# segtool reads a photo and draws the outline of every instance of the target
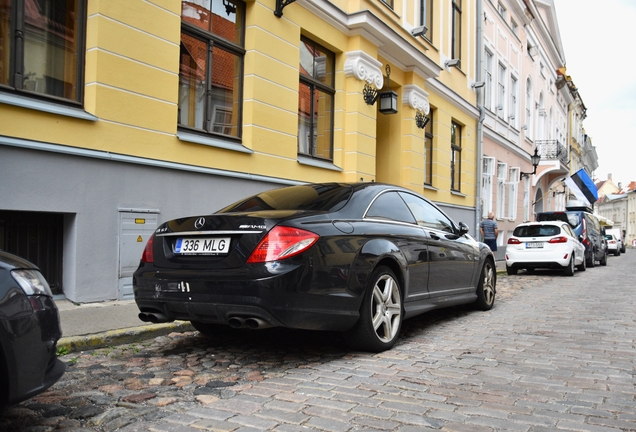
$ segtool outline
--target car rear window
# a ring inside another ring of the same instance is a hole
[[[266,210],[296,210],[319,211],[335,211],[339,210],[344,206],[351,196],[353,189],[350,185],[334,184],[308,185],[294,186],[276,189],[264,192],[253,196],[233,204],[219,211],[218,213],[241,212],[250,212]]]
[[[576,213],[557,212],[555,213],[539,213],[537,216],[537,221],[558,221],[567,222],[571,227],[576,228],[581,223],[581,219],[580,215]]]
[[[513,235],[517,237],[545,237],[552,236],[560,234],[561,229],[557,226],[549,225],[533,225],[531,226],[521,226],[514,229]]]

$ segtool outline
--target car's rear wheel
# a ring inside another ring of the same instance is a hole
[[[510,275],[515,275],[517,274],[518,270],[517,268],[507,267],[506,268],[507,274]]]
[[[575,267],[574,264],[574,255],[572,254],[569,262],[567,266],[564,270],[564,275],[567,276],[573,276],[574,274]]]
[[[606,251],[603,255],[603,256],[599,262],[601,266],[605,266],[607,265],[607,261],[608,255]]]
[[[399,283],[393,271],[385,266],[380,266],[374,270],[369,280],[369,284],[365,293],[360,312],[359,320],[352,329],[344,332],[343,336],[348,345],[355,349],[374,352],[380,352],[391,348],[397,341],[401,327],[403,315],[402,295]]]
[[[475,307],[484,311],[489,310],[493,307],[496,293],[496,272],[494,264],[488,259],[483,266],[476,292],[478,297],[477,301],[475,303]]]
[[[595,266],[595,253],[593,252],[590,253],[590,257],[591,258],[587,259],[587,267],[592,268],[596,267]]]
[[[614,256],[620,256],[620,250],[617,248],[614,252]]]

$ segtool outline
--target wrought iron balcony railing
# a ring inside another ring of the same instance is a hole
[[[556,140],[537,140],[535,143],[542,160],[559,160],[565,167],[569,167],[569,155],[567,146],[561,143]]]

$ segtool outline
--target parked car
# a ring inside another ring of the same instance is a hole
[[[621,229],[615,228],[606,228],[605,233],[608,234],[613,234],[619,246],[618,248],[620,253],[625,253],[626,251],[626,247],[623,234]]]
[[[58,310],[53,300],[49,285],[37,267],[31,263],[15,255],[0,251],[0,412],[7,407],[18,403],[43,392],[60,379],[67,366],[57,358],[56,345],[61,335],[61,331]]]
[[[537,221],[560,221],[569,223],[578,239],[582,242],[585,247],[586,267],[594,267],[597,260],[601,266],[607,265],[607,245],[604,236],[605,232],[598,219],[592,212],[591,208],[577,201],[569,201],[566,207],[566,211],[544,212],[537,213]]]
[[[196,329],[205,334],[225,331],[226,327],[256,329],[274,326],[302,329],[341,331],[351,348],[377,352],[391,348],[397,341],[403,319],[445,306],[472,303],[480,310],[491,310],[495,299],[496,275],[494,256],[487,246],[474,240],[463,223],[455,223],[431,202],[407,189],[379,183],[340,184],[328,183],[285,187],[250,196],[215,213],[175,219],[160,225],[146,245],[140,264],[133,277],[133,290],[141,321],[158,322],[189,320]]]
[[[565,276],[573,276],[575,267],[581,271],[586,271],[585,248],[579,240],[569,224],[565,222],[554,221],[556,222],[535,222],[520,224],[514,230],[512,236],[508,239],[505,256],[507,273],[514,276],[520,268],[532,271],[539,268],[562,269]]]
[[[621,252],[620,240],[617,239],[614,235],[615,234],[606,234],[605,237],[607,243],[608,249],[608,253],[612,253],[615,256],[620,256]]]

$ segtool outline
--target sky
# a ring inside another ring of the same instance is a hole
[[[606,180],[610,173],[616,186],[620,182],[624,186],[636,180],[636,75],[634,71],[633,43],[636,38],[636,0],[554,0],[568,75],[572,78],[587,109],[587,117],[582,124],[596,149],[600,165],[593,173],[594,180]]]

